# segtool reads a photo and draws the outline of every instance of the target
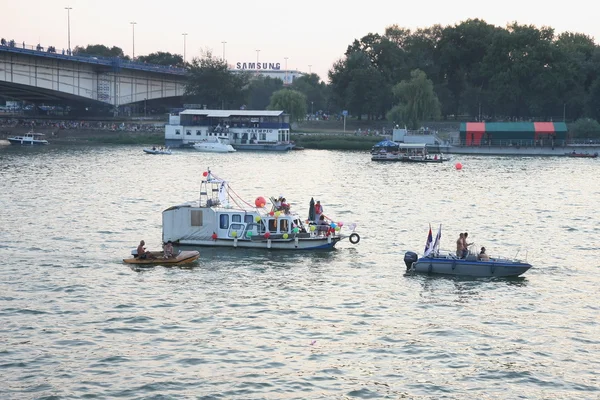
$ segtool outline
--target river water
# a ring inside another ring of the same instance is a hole
[[[599,237],[600,161],[592,159],[461,156],[446,164],[419,165],[372,163],[368,153],[307,150],[282,154],[254,153],[212,154],[181,150],[169,156],[146,155],[136,146],[51,145],[41,148],[0,147],[0,395],[3,399],[64,398],[238,398],[242,399],[375,398],[459,399],[472,398],[583,399],[600,398]],[[334,251],[301,253],[201,249],[201,259],[191,268],[153,268],[137,272],[121,262],[142,238],[150,249],[160,248],[162,209],[198,197],[200,177],[208,166],[246,200],[283,194],[294,208],[307,215],[310,198],[323,202],[325,214],[347,224],[357,222],[361,243],[341,242]],[[452,249],[459,232],[468,230],[470,239],[493,255],[524,256],[535,266],[519,279],[468,279],[404,275],[403,253],[409,249],[422,253],[430,223],[434,232],[443,223],[442,247]],[[464,168],[459,171],[453,165],[459,160]]]

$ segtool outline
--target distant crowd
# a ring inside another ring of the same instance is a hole
[[[73,129],[75,130],[80,129],[103,130],[105,131],[156,132],[164,130],[164,125],[160,124],[144,124],[124,122],[89,121],[55,120],[21,119],[11,118],[9,119],[0,119],[0,128],[5,128],[24,127],[32,129],[39,128],[53,128],[58,130],[62,129],[66,130]]]

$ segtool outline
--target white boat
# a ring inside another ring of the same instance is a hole
[[[19,136],[9,137],[8,140],[11,144],[26,145],[47,145],[48,141],[42,138],[46,135],[40,133],[29,132]]]
[[[226,181],[215,176],[209,169],[203,173],[199,200],[170,207],[162,212],[162,234],[164,242],[171,241],[179,246],[184,245],[218,247],[293,250],[305,250],[332,249],[340,241],[347,238],[354,244],[359,243],[360,237],[355,231],[356,224],[330,221],[318,227],[314,222],[302,218],[295,212],[275,209],[274,200],[267,201],[262,195],[256,198],[253,206],[237,196],[230,188]]]
[[[211,141],[207,140],[199,142],[196,142],[193,146],[196,150],[204,152],[215,152],[222,153],[235,152],[236,150],[229,144],[223,139],[217,138]]]
[[[523,274],[533,266],[526,262],[516,259],[512,259],[501,257],[487,257],[484,259],[479,258],[478,255],[470,252],[464,258],[460,258],[450,251],[439,251],[439,243],[441,236],[441,227],[434,243],[432,245],[432,240],[431,229],[429,235],[424,254],[421,258],[414,252],[410,251],[405,253],[404,260],[407,272],[450,275],[474,277],[516,277]]]
[[[224,140],[236,150],[273,151],[289,151],[295,146],[290,140],[290,129],[289,116],[282,111],[240,110],[216,110],[191,109],[183,111],[176,115],[169,115],[169,122],[165,127],[165,144],[172,147],[184,147],[205,141]]]
[[[152,154],[169,155],[171,154],[171,150],[167,147],[168,148],[159,148],[153,147],[151,148],[144,148],[143,151],[148,154]]]
[[[427,143],[399,143],[387,140],[375,144],[371,152],[372,156],[371,161],[389,161],[421,163],[439,163],[450,160],[450,158],[442,154],[429,154],[427,150]]]

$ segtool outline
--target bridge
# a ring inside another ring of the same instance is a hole
[[[48,104],[89,103],[98,105],[111,106],[116,110],[121,106],[158,99],[179,97],[184,94],[186,69],[128,61],[117,57],[111,58],[63,54],[29,46],[17,44],[13,42],[0,46],[0,95],[10,98]]]

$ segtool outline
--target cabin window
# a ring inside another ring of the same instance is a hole
[[[237,214],[233,214],[235,215],[232,215],[232,223],[235,222],[239,222],[237,223],[241,222],[242,218],[241,220],[241,215]]]
[[[244,221],[246,224],[250,224],[254,222],[253,216],[248,214],[244,216]]]
[[[277,232],[277,223],[275,219],[269,219],[268,222],[268,228],[269,232]]]
[[[220,229],[228,229],[229,227],[229,215],[227,214],[221,214],[220,217]]]
[[[178,128],[175,132],[176,135],[180,135],[180,131]]]
[[[202,132],[200,130],[196,130],[196,135],[199,136],[200,136]]]
[[[283,219],[279,221],[280,232],[283,233],[285,233],[289,231],[289,222],[287,219]]]
[[[203,214],[201,210],[192,210],[191,213],[191,226],[202,226],[203,224]]]
[[[190,130],[186,130],[186,135],[191,135],[191,131]]]
[[[228,236],[234,238],[234,237],[241,238],[244,232],[244,225],[242,224],[236,223],[232,223],[230,226],[228,233]],[[235,236],[234,234],[235,231]]]
[[[259,134],[259,139],[265,141],[266,139],[266,133],[263,133]]]

